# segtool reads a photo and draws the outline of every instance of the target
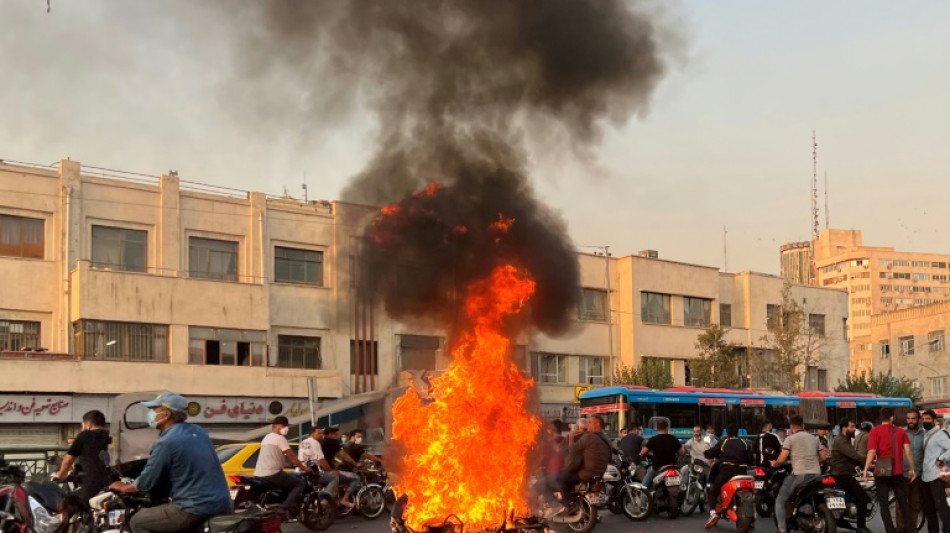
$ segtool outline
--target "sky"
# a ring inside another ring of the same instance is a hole
[[[686,1],[646,4],[682,44],[669,60],[668,73],[655,90],[649,111],[608,129],[592,163],[539,149],[532,152],[534,184],[543,200],[563,214],[577,247],[609,245],[616,256],[654,248],[662,258],[723,267],[725,225],[728,270],[779,273],[779,244],[809,238],[811,227],[812,131],[817,133],[819,186],[827,173],[831,227],[864,230],[864,244],[907,250],[950,253],[944,202],[950,195],[950,105],[950,3],[929,1],[907,4],[874,0],[830,2]],[[273,90],[272,117],[257,117],[235,97],[254,93],[231,73],[231,20],[191,8],[187,1],[135,2],[112,0],[52,1],[50,14],[42,0],[0,1],[0,159],[47,164],[69,157],[85,164],[157,175],[174,169],[186,180],[277,194],[302,195],[301,184],[306,177],[310,198],[336,199],[349,178],[363,168],[371,153],[375,120],[368,111],[342,115],[329,108],[319,127],[302,129],[289,119],[285,128],[272,118],[291,117],[307,104],[276,75],[253,83]],[[824,187],[819,198],[824,228]]]

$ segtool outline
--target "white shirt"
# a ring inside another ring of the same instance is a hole
[[[267,434],[262,440],[259,455],[253,476],[260,477],[264,477],[273,475],[283,470],[285,465],[284,460],[285,456],[283,452],[291,449],[288,442],[285,437],[277,433],[272,432]]]
[[[298,455],[299,460],[306,465],[310,461],[316,464],[321,460],[325,459],[320,442],[312,437],[308,437],[300,443]]]
[[[711,443],[707,443],[702,437],[698,442],[695,438],[691,438],[685,443],[684,448],[689,452],[691,459],[704,461],[709,464],[709,460],[705,457],[704,452],[708,450],[712,447]]]

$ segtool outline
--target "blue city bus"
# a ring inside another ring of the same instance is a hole
[[[827,424],[832,427],[840,417],[846,415],[879,423],[880,407],[891,406],[901,415],[913,405],[908,398],[883,398],[872,395],[852,395],[848,393],[804,393],[797,395],[779,395],[737,390],[683,387],[655,390],[641,387],[613,386],[587,391],[580,396],[580,411],[582,415],[601,414],[605,420],[605,431],[615,437],[621,428],[628,427],[634,420],[643,426],[645,435],[650,436],[656,431],[648,425],[652,417],[664,417],[670,420],[672,434],[682,438],[692,436],[692,427],[712,425],[720,435],[728,424],[737,424],[741,436],[759,434],[763,421],[770,420],[775,428],[787,428],[789,420],[793,415],[801,415],[808,424]]]

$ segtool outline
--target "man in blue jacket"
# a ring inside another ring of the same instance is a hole
[[[148,408],[148,424],[161,432],[151,450],[148,461],[143,471],[133,484],[117,482],[110,485],[110,489],[129,493],[140,492],[159,498],[170,497],[173,502],[137,511],[131,521],[131,529],[137,533],[174,533],[191,531],[213,516],[232,512],[232,504],[225,476],[207,432],[199,426],[187,422],[187,400],[178,394],[164,392],[153,401],[141,403]]]

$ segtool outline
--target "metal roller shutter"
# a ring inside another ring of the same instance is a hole
[[[62,425],[58,424],[10,424],[8,425],[0,425],[0,448],[23,447],[61,446],[65,443],[61,441]]]

